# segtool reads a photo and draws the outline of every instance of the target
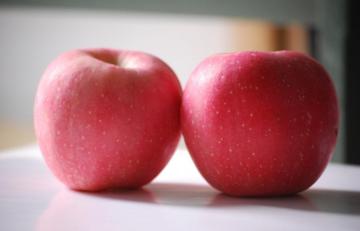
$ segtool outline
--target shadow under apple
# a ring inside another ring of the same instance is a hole
[[[53,226],[60,223],[66,223],[66,228],[71,229],[77,226],[87,227],[89,219],[99,219],[116,221],[118,219],[128,219],[140,211],[142,216],[146,216],[152,213],[152,209],[146,210],[143,206],[149,205],[153,208],[170,206],[185,207],[212,210],[222,210],[225,208],[230,211],[236,212],[247,208],[258,209],[268,208],[277,209],[285,209],[299,211],[305,211],[317,213],[328,213],[359,216],[360,212],[360,192],[355,192],[325,189],[311,189],[296,195],[285,197],[259,198],[245,198],[231,197],[214,190],[210,186],[197,184],[169,183],[153,183],[141,189],[137,190],[110,190],[97,193],[91,193],[79,192],[65,189],[55,196],[48,207],[39,218],[37,225],[38,230],[57,230]],[[164,209],[157,209],[158,212],[166,214]],[[124,225],[130,227],[131,223],[124,221]]]

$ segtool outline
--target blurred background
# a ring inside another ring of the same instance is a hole
[[[360,114],[356,99],[359,94],[356,88],[359,82],[354,75],[359,72],[355,62],[358,48],[356,33],[359,30],[355,19],[355,1],[297,0],[270,0],[266,1],[256,0],[187,0],[177,1],[155,0],[61,0],[0,0],[0,150],[14,148],[35,142],[32,124],[32,106],[37,84],[47,64],[62,52],[76,48],[95,47],[108,47],[146,51],[156,55],[164,60],[176,71],[183,87],[192,69],[203,59],[213,53],[247,50],[296,50],[304,52],[319,60],[326,68],[331,75],[335,84],[341,107],[341,127],[337,146],[333,161],[360,164],[356,131],[359,126],[357,119]]]

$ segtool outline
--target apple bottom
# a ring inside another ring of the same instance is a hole
[[[251,171],[243,170],[236,174],[226,174],[218,170],[214,171],[210,170],[206,170],[196,164],[202,170],[200,171],[206,180],[211,186],[229,196],[242,197],[270,197],[287,196],[296,194],[306,190],[319,178],[325,167],[323,167],[319,173],[319,169],[311,170],[311,168],[300,170],[294,173],[293,169],[286,170],[286,167],[278,171],[264,167],[254,167]],[[308,175],[310,171],[315,174]],[[226,177],[223,177],[218,175],[222,175]],[[305,174],[306,178],[303,177]]]
[[[279,131],[274,127],[272,136],[266,135],[260,127],[253,126],[252,133],[237,134],[230,129],[224,129],[224,132],[229,132],[232,136],[218,132],[215,134],[198,129],[196,133],[196,137],[204,137],[199,140],[191,136],[195,133],[190,133],[189,139],[193,138],[196,145],[188,141],[187,145],[194,161],[200,172],[210,185],[222,192],[234,196],[277,196],[295,194],[305,190],[311,186],[321,175],[330,159],[334,146],[326,143],[334,144],[335,135],[330,136],[330,140],[324,140],[322,135],[317,141],[315,135],[311,137],[290,135],[288,130],[284,130],[278,127]],[[212,134],[212,136],[206,136],[206,134]],[[215,145],[221,141],[221,145]],[[280,132],[280,130],[286,131],[288,132]]]

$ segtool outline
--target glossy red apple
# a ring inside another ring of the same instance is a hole
[[[339,112],[335,90],[329,76],[321,65],[313,59],[300,53],[288,51],[277,52],[248,52],[213,55],[200,63],[191,75],[184,92],[181,115],[183,132],[186,144],[199,171],[212,186],[225,193],[237,196],[271,196],[297,193],[310,187],[319,177],[328,163],[335,146],[338,128]]]
[[[36,96],[34,110],[34,120],[37,139],[48,166],[57,177],[70,188],[80,190],[95,191],[110,188],[136,188],[148,183],[163,169],[175,150],[180,134],[180,119],[181,87],[175,74],[163,61],[151,55],[139,52],[107,49],[86,49],[67,52],[61,55],[49,65],[40,82]]]

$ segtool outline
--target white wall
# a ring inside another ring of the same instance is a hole
[[[183,86],[195,65],[208,55],[219,52],[229,51],[231,44],[227,39],[229,34],[228,22],[225,18],[164,15],[111,11],[98,11],[40,8],[0,8],[0,53],[1,57],[0,68],[0,119],[20,121],[31,123],[32,119],[32,106],[37,83],[43,71],[49,62],[62,52],[75,48],[94,47],[112,47],[122,49],[142,50],[156,55],[166,61],[177,73]]]

